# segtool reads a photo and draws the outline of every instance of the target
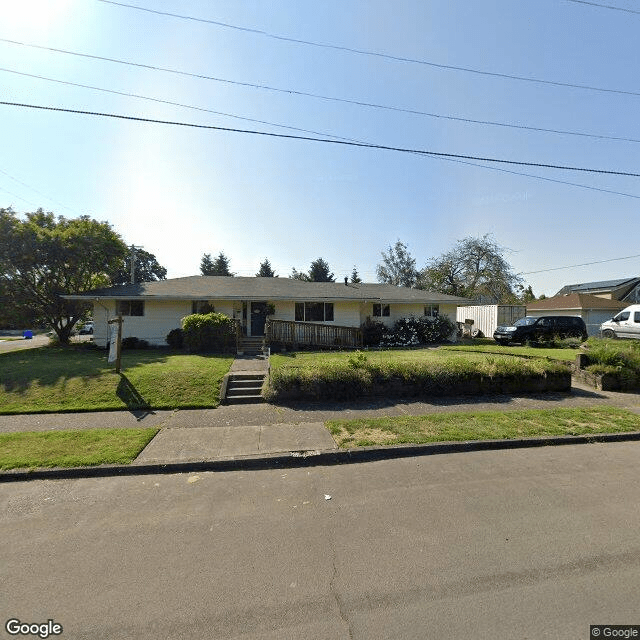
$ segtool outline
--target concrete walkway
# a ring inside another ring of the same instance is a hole
[[[640,414],[640,394],[596,391],[575,382],[570,393],[550,393],[521,396],[498,396],[435,398],[425,401],[395,401],[380,399],[347,403],[298,403],[281,406],[267,404],[224,406],[213,409],[136,412],[124,411],[0,416],[0,433],[69,429],[159,427],[160,431],[135,461],[136,465],[221,461],[249,456],[267,458],[279,453],[335,451],[336,446],[324,423],[333,419],[413,415],[468,411],[506,411],[524,409],[550,409],[564,407],[578,407],[609,406],[625,408]],[[240,366],[255,366],[260,361],[266,369],[266,361],[236,359]]]

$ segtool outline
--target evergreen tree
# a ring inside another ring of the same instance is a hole
[[[234,276],[234,273],[230,272],[229,266],[229,260],[223,252],[220,252],[216,258],[212,260],[211,254],[204,254],[202,258],[200,267],[201,275],[210,276]]]
[[[214,264],[211,258],[211,254],[204,254],[201,260],[200,267],[201,275],[206,276],[211,275],[215,275],[213,274],[214,268]]]
[[[318,258],[311,263],[308,275],[309,281],[316,282],[335,282],[335,278],[333,273],[331,273],[328,263],[322,258]]]
[[[362,281],[355,266],[354,265],[353,269],[350,280],[351,280],[351,283],[361,283]]]
[[[260,265],[258,273],[256,273],[256,277],[278,277],[273,270],[269,260],[266,257]]]

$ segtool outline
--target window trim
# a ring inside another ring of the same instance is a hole
[[[329,302],[306,301],[304,302],[295,302],[294,313],[294,320],[297,322],[334,322],[334,302]],[[322,312],[323,319],[319,320],[317,319],[313,320],[308,318],[310,314],[310,305],[323,305],[322,309],[323,313]]]
[[[143,317],[145,314],[145,300],[116,300],[116,315],[124,316],[129,317]],[[140,313],[133,313],[133,307],[135,304],[137,308],[139,304]]]
[[[390,317],[390,304],[380,303],[373,303],[373,308],[372,313],[373,317],[379,318],[386,317]],[[375,312],[378,311],[378,313]]]
[[[425,317],[434,318],[438,318],[440,315],[440,304],[425,304],[423,311]]]

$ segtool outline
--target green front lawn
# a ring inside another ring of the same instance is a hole
[[[547,358],[572,362],[580,351],[572,348],[552,348],[538,347],[516,346],[503,346],[499,345],[494,341],[487,343],[444,346],[440,350],[469,353],[488,353],[500,355],[512,355],[532,357]]]
[[[222,378],[228,371],[233,360],[233,356],[207,355],[182,355],[158,349],[123,351],[121,374],[115,374],[113,365],[108,363],[106,351],[79,346],[41,348],[0,354],[0,414],[131,409],[213,408],[219,404],[219,391]]]
[[[28,432],[0,434],[0,469],[4,470],[22,468],[91,466],[102,464],[130,464],[157,433],[160,429],[154,428],[144,429],[99,429],[68,431]]]
[[[473,412],[379,418],[367,418],[351,420],[333,420],[326,423],[336,443],[343,448],[358,446],[385,445],[411,443],[418,444],[434,442],[525,438],[530,437],[575,435],[640,431],[640,416],[626,410],[604,407],[579,409],[527,410],[499,412]]]

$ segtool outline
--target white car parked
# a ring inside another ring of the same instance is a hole
[[[612,338],[633,338],[640,339],[640,304],[635,304],[626,308],[611,319],[603,323],[600,328],[603,337]]]

